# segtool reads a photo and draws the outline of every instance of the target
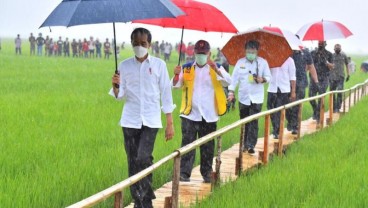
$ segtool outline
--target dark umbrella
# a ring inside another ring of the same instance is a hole
[[[59,26],[64,26],[68,27],[77,25],[81,25],[103,23],[113,23],[115,60],[115,73],[117,73],[116,37],[115,30],[115,22],[127,22],[138,19],[142,19],[166,17],[174,17],[185,14],[185,13],[169,0],[63,0],[51,13],[40,27]]]

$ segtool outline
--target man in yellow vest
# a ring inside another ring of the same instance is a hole
[[[211,59],[210,44],[204,40],[199,40],[195,45],[194,49],[195,55],[195,62],[185,64],[182,66],[177,66],[174,71],[175,75],[173,82],[174,88],[182,88],[182,99],[180,112],[182,132],[182,146],[189,144],[196,140],[216,130],[217,126],[217,122],[220,116],[226,113],[226,97],[223,88],[227,86],[231,83],[231,77],[221,65],[214,63]],[[200,164],[200,171],[205,183],[211,183],[212,164],[214,153],[214,140],[200,146],[201,163]],[[195,150],[182,156],[181,163],[181,170],[180,181],[190,181],[191,173],[195,159]]]

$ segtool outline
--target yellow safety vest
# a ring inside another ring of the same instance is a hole
[[[192,100],[194,84],[195,74],[195,68],[194,64],[188,65],[187,64],[183,66],[183,80],[182,95],[182,99],[180,113],[185,115],[189,115],[191,111],[192,107]],[[215,105],[215,107],[219,116],[221,116],[225,114],[227,110],[226,105],[227,101],[225,93],[223,88],[221,82],[217,80],[216,72],[214,70],[210,69],[210,74],[213,86],[214,86],[215,100],[214,99]]]

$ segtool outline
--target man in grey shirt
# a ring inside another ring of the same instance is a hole
[[[334,66],[330,73],[329,79],[330,85],[330,89],[331,91],[338,90],[343,90],[344,88],[345,75],[344,71],[344,67],[345,65],[346,72],[347,78],[346,76],[346,81],[348,81],[350,77],[348,67],[348,63],[349,65],[348,59],[345,53],[341,51],[341,45],[337,43],[334,47],[334,49],[335,53],[333,54]],[[334,95],[333,104],[334,113],[338,113],[342,103],[342,94],[340,93],[336,95]]]

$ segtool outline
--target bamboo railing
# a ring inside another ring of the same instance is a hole
[[[242,147],[245,124],[263,117],[265,117],[264,140],[264,149],[260,153],[260,158],[265,166],[268,162],[269,151],[268,149],[270,130],[270,115],[277,112],[281,111],[279,141],[275,143],[276,151],[280,157],[283,151],[283,137],[285,114],[285,110],[295,106],[299,107],[298,121],[299,125],[298,134],[296,139],[300,139],[300,131],[302,116],[303,104],[310,101],[320,99],[320,123],[316,124],[316,129],[322,129],[324,125],[325,96],[329,96],[329,116],[327,124],[331,125],[333,122],[333,96],[340,93],[343,94],[343,110],[342,115],[346,114],[346,93],[348,93],[348,107],[351,108],[351,99],[353,99],[354,106],[358,100],[367,95],[367,91],[368,79],[364,83],[358,84],[349,89],[337,91],[332,91],[316,96],[296,101],[280,107],[258,113],[237,121],[205,136],[187,145],[176,150],[172,153],[161,159],[149,167],[134,175],[106,189],[72,205],[68,206],[68,208],[90,207],[97,204],[114,195],[115,199],[114,207],[119,208],[123,207],[123,191],[143,178],[152,173],[161,166],[172,160],[174,161],[173,167],[172,188],[172,196],[165,199],[165,207],[179,208],[179,189],[180,167],[180,162],[181,156],[186,154],[191,151],[212,140],[217,138],[217,153],[215,171],[212,175],[212,185],[218,184],[220,177],[221,157],[222,135],[236,128],[241,128],[239,143],[239,156],[236,160],[236,172],[239,176],[242,173],[243,167]]]

